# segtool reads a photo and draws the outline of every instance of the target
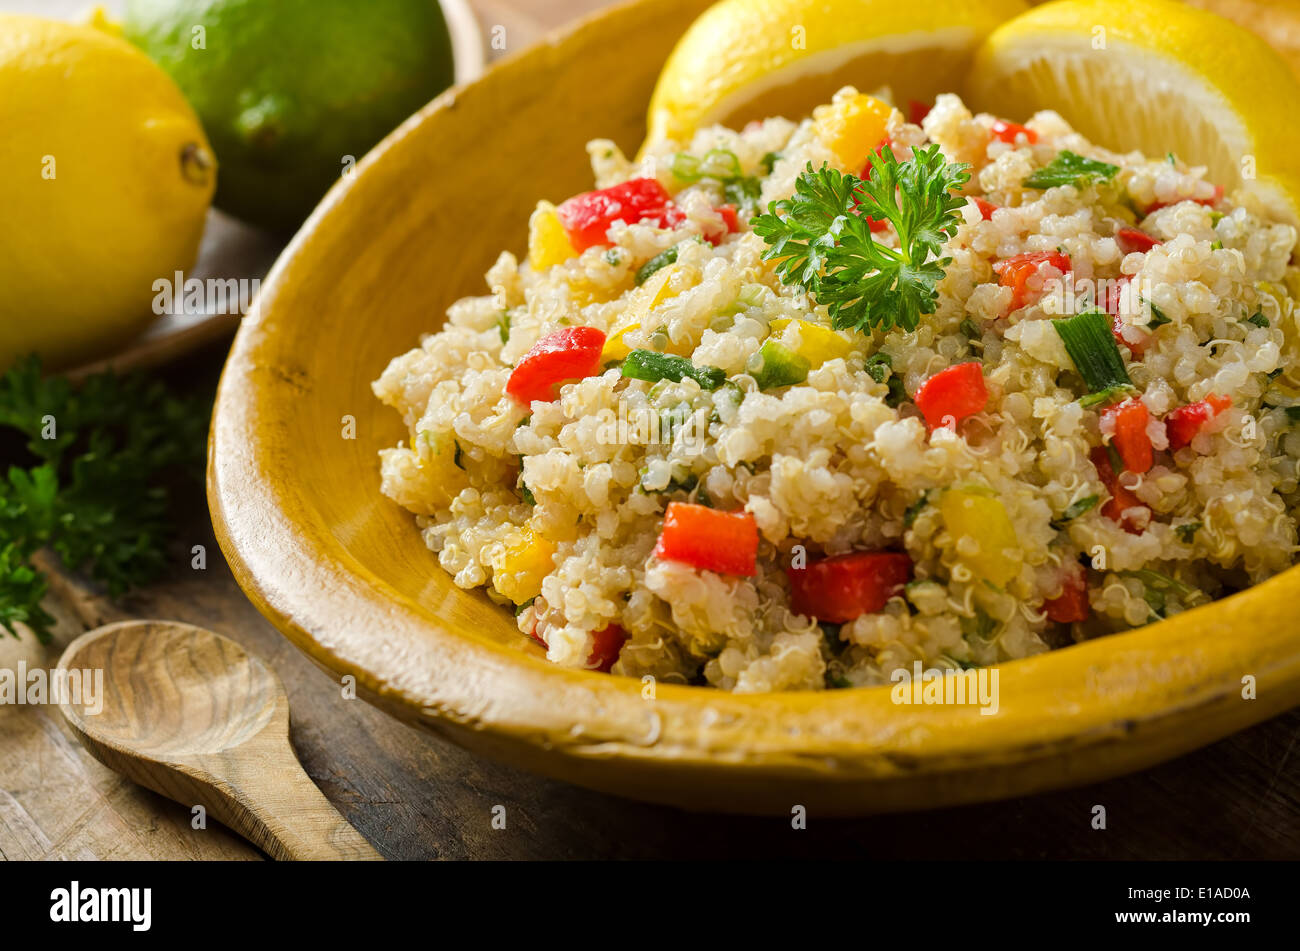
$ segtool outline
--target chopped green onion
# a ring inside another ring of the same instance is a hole
[[[703,390],[715,390],[726,381],[726,373],[718,368],[709,366],[697,367],[687,358],[638,349],[630,352],[623,362],[622,376],[657,383],[665,379],[677,383],[688,377],[694,380]]]
[[[521,478],[519,483],[519,487],[522,500],[527,504],[531,506],[536,506],[536,501],[535,496],[526,484]]]
[[[511,329],[511,320],[508,310],[502,310],[498,316],[497,324],[501,341],[504,346],[508,342]]]
[[[1261,312],[1257,312],[1251,316],[1245,319],[1245,322],[1255,325],[1257,327],[1266,328],[1270,327],[1270,322]]]
[[[1102,393],[1114,387],[1132,385],[1111,329],[1110,319],[1102,311],[1093,310],[1071,317],[1052,321],[1080,375],[1093,393]]]
[[[465,470],[465,466],[462,462],[463,450],[458,441],[453,440],[455,450],[454,448],[453,462],[460,469]]]
[[[1203,527],[1203,522],[1195,521],[1178,525],[1174,527],[1175,532],[1181,541],[1186,544],[1191,544],[1197,531]]]
[[[1058,519],[1053,519],[1050,524],[1056,530],[1062,530],[1066,524],[1095,507],[1099,501],[1099,496],[1091,495],[1079,499],[1069,505]]]
[[[770,338],[750,360],[747,369],[762,390],[801,383],[806,379],[811,367],[810,361],[792,349]]]
[[[962,320],[959,326],[959,329],[963,335],[972,340],[980,338],[982,334],[979,328],[971,318],[967,317]]]
[[[764,155],[760,161],[760,166],[766,175],[770,175],[776,163],[781,157],[781,153],[777,152],[769,152]]]
[[[878,352],[865,360],[864,367],[865,372],[877,383],[884,383],[892,374],[892,359],[888,353]]]
[[[725,182],[741,177],[742,172],[739,160],[735,153],[725,149],[711,149],[701,158],[686,152],[677,153],[673,158],[670,167],[675,177],[681,181],[694,182],[706,177]]]
[[[1085,409],[1107,404],[1130,395],[1135,391],[1134,387],[1127,385],[1116,385],[1096,393],[1088,394],[1078,400],[1079,405]]]
[[[1023,183],[1025,187],[1040,189],[1066,185],[1082,186],[1088,184],[1112,179],[1119,170],[1118,166],[1085,157],[1064,149],[1052,162],[1032,173]]]
[[[1221,240],[1217,240],[1211,243],[1211,250],[1223,250],[1223,244]]]
[[[638,269],[635,276],[635,286],[641,286],[652,276],[664,267],[676,262],[679,254],[680,245],[675,245],[652,258]]]

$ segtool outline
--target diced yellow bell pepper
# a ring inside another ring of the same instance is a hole
[[[641,327],[651,312],[663,302],[676,296],[682,291],[699,283],[701,276],[699,269],[692,266],[675,263],[667,266],[655,273],[640,289],[623,315],[624,324],[608,337],[602,353],[602,362],[625,359],[631,348],[623,341],[624,335]],[[675,348],[670,347],[668,352],[675,352]],[[675,275],[682,276],[674,282]]]
[[[996,585],[1004,586],[1019,574],[1021,563],[1020,547],[1011,521],[1003,505],[996,497],[965,489],[950,489],[941,496],[939,508],[954,544],[964,536],[973,539],[978,546],[978,554],[965,559],[973,574]]]
[[[457,464],[460,450],[452,433],[421,430],[416,435],[412,447],[418,461],[419,481],[432,502],[441,506],[449,505],[462,490],[470,485],[467,471]]]
[[[601,364],[614,360],[620,360],[625,359],[632,349],[624,342],[624,335],[640,327],[640,323],[632,323],[621,328],[610,335],[607,339],[601,355]]]
[[[550,202],[540,201],[529,219],[529,233],[528,260],[531,267],[538,272],[565,261],[576,255],[576,251],[572,245],[559,219],[554,206]]]
[[[878,148],[885,136],[889,118],[894,110],[888,103],[864,94],[855,95],[817,108],[812,112],[817,134],[831,149],[847,170],[857,174],[865,164],[869,155]]]
[[[556,547],[530,527],[526,525],[512,542],[497,556],[492,559],[493,575],[492,583],[496,590],[516,604],[523,604],[540,594],[543,578],[553,570]]]
[[[810,321],[781,318],[771,322],[769,328],[777,332],[779,341],[809,361],[810,366],[815,369],[832,359],[848,357],[853,351],[852,344],[834,331]]]

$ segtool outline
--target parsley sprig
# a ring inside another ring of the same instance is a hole
[[[174,397],[162,383],[139,375],[95,374],[76,386],[65,377],[43,375],[39,361],[32,357],[0,376],[0,430],[6,434],[6,455],[14,462],[0,479],[0,626],[12,633],[17,622],[28,626],[43,640],[54,621],[40,606],[47,587],[45,576],[30,563],[37,550],[50,547],[71,570],[84,570],[115,597],[158,576],[166,566],[165,545],[172,533],[168,489],[172,474],[201,479],[208,410],[207,400]]]
[[[820,304],[827,307],[834,328],[869,332],[872,328],[916,330],[921,315],[935,312],[938,294],[936,288],[952,259],[939,256],[944,241],[954,236],[965,199],[956,193],[969,179],[969,165],[947,163],[937,145],[913,149],[913,157],[900,163],[887,145],[872,157],[870,174],[866,180],[825,166],[816,170],[810,163],[796,181],[794,197],[770,204],[768,213],[755,217],[751,226],[769,245],[763,257],[779,262],[776,273],[785,284],[802,286]],[[897,249],[873,239],[870,221],[892,223],[900,241]]]

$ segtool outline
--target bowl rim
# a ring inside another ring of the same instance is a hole
[[[318,663],[335,675],[351,675],[366,698],[401,718],[438,730],[467,746],[521,759],[544,772],[601,787],[589,764],[618,760],[677,774],[726,774],[746,782],[770,776],[892,790],[881,799],[885,808],[907,808],[907,797],[938,778],[948,782],[938,802],[973,801],[1116,775],[1194,748],[1300,703],[1300,653],[1285,632],[1286,604],[1300,596],[1300,568],[1293,568],[1253,588],[1160,623],[997,666],[1002,698],[1000,714],[985,720],[973,706],[896,704],[890,686],[750,695],[660,682],[647,699],[640,680],[561,668],[516,647],[465,638],[355,565],[323,522],[292,520],[286,513],[294,470],[250,424],[281,399],[286,380],[261,370],[276,364],[275,336],[265,326],[282,293],[338,235],[331,233],[336,210],[351,199],[366,175],[408,144],[414,130],[456,107],[464,109],[484,81],[505,81],[534,55],[557,56],[557,49],[605,19],[645,5],[634,1],[586,18],[535,46],[492,64],[481,82],[447,91],[394,131],[329,192],[275,264],[249,317],[240,328],[219,386],[209,444],[208,497],[217,538],[241,588],[268,619]],[[417,642],[433,666],[419,675],[383,645]],[[1261,701],[1253,705],[1239,703],[1243,670],[1259,677]],[[1234,631],[1234,640],[1213,641],[1203,636],[1211,619]],[[989,789],[972,789],[962,776],[1003,774]]]

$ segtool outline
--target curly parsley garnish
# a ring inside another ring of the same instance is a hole
[[[86,571],[114,597],[154,579],[168,567],[167,544],[175,532],[170,490],[178,477],[190,477],[196,489],[201,483],[210,402],[205,398],[177,398],[161,383],[140,375],[97,374],[76,385],[64,377],[43,375],[39,361],[32,357],[0,376],[0,431],[9,431],[12,463],[0,481],[0,627],[15,634],[15,624],[24,623],[44,641],[54,620],[41,607],[47,580],[30,559],[41,548],[50,548],[68,569]]]
[[[1066,185],[1081,187],[1087,184],[1107,181],[1114,177],[1119,170],[1118,166],[1082,156],[1068,150],[1063,150],[1051,163],[1038,169],[1025,179],[1023,183],[1026,188],[1043,189]]]
[[[768,213],[753,218],[752,229],[770,245],[763,257],[780,262],[776,273],[786,285],[801,285],[821,305],[827,306],[834,328],[864,331],[897,326],[909,331],[916,329],[921,315],[935,312],[938,294],[936,287],[951,259],[939,256],[944,241],[955,234],[965,199],[956,193],[969,179],[969,165],[947,163],[937,145],[913,149],[913,158],[898,163],[889,147],[882,147],[872,158],[870,176],[865,180],[825,166],[815,170],[810,163],[797,180],[794,197],[770,204]],[[893,224],[901,246],[897,249],[874,240],[870,228],[871,220]]]

